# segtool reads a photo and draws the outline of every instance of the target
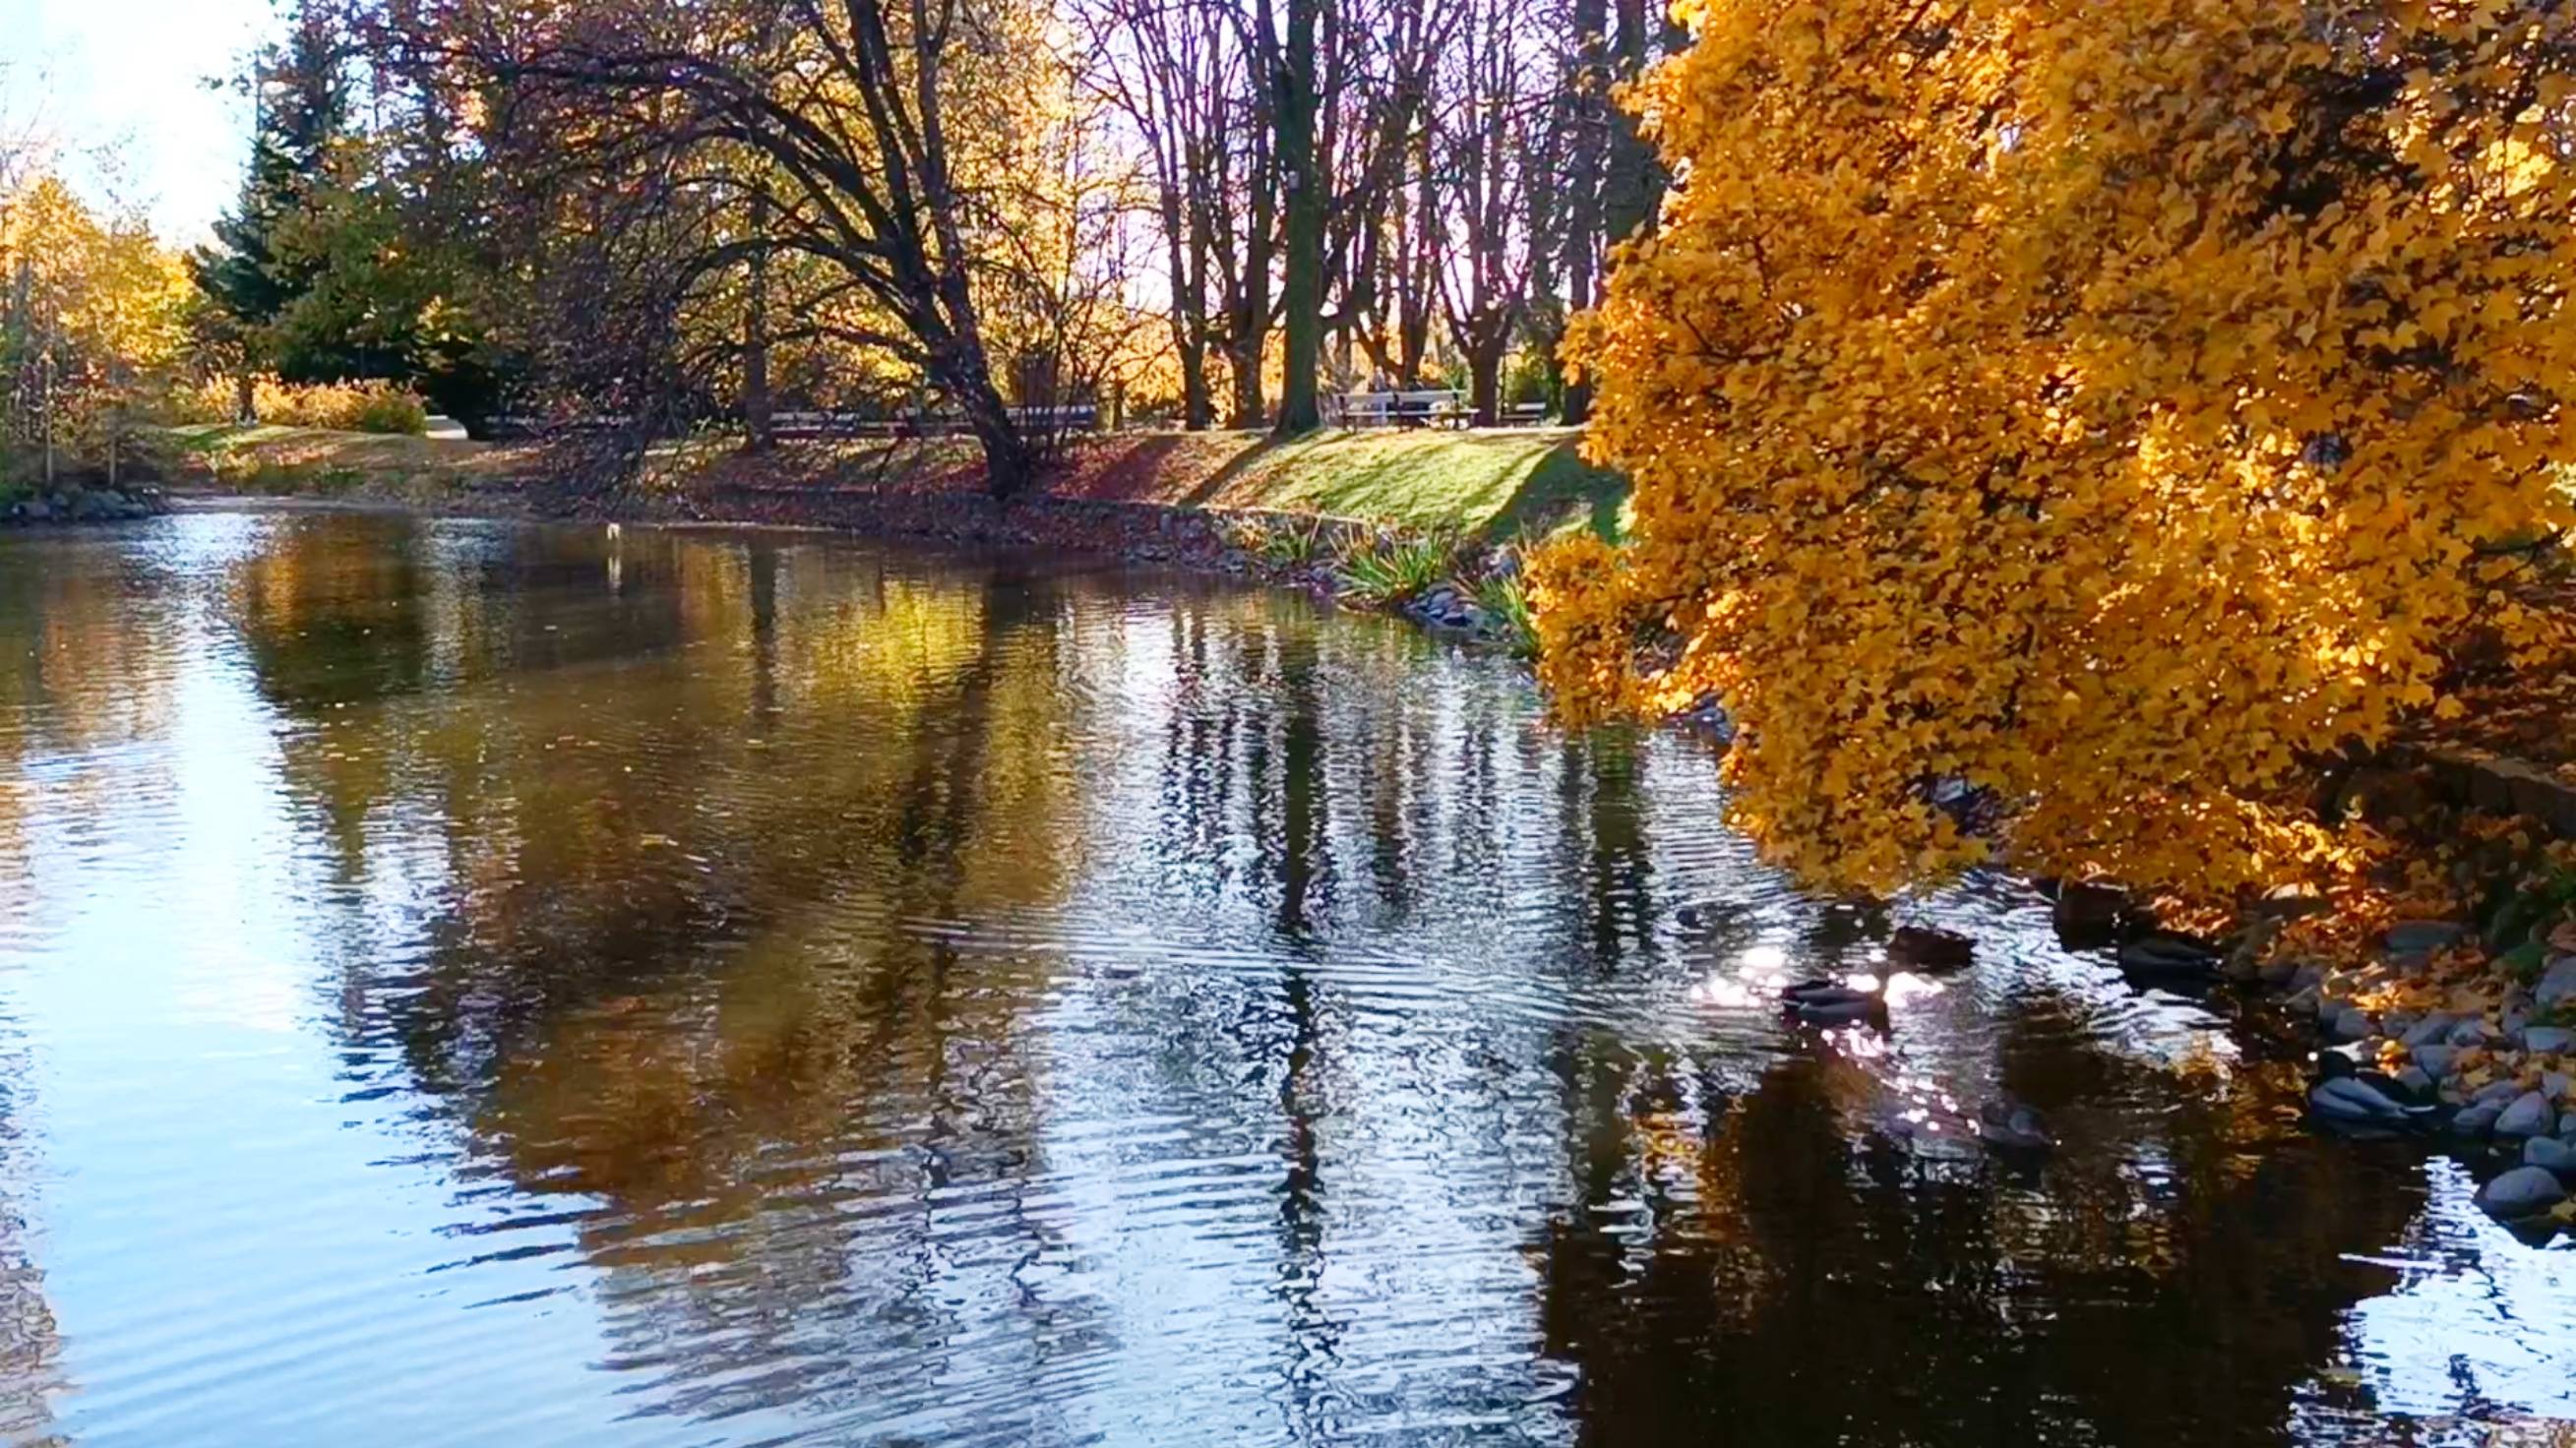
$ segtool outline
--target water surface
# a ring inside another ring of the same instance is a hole
[[[2481,1441],[2484,1425],[2576,1414],[2576,1257],[2516,1242],[2469,1209],[2466,1173],[2411,1146],[2315,1141],[2298,1122],[2295,1054],[2209,1004],[2135,993],[2098,962],[2060,952],[2026,891],[1992,881],[1889,915],[1803,899],[1722,827],[1707,747],[1681,737],[1552,733],[1516,669],[1284,594],[1096,564],[758,533],[603,532],[374,516],[194,514],[134,529],[0,537],[0,1438],[87,1444],[2070,1443]],[[1904,995],[1886,1035],[1784,1028],[1759,984],[1779,972],[1866,967],[1901,919],[1943,922],[1979,940],[1974,970]],[[2009,1091],[2050,1111],[2066,1145],[2040,1167],[2001,1164],[1960,1139],[1977,1103]]]

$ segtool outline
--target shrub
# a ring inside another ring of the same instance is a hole
[[[253,384],[253,413],[262,423],[368,433],[422,435],[427,429],[427,407],[421,396],[406,387],[385,381],[292,384],[262,375]],[[238,385],[232,378],[216,377],[182,390],[175,402],[181,421],[228,422],[233,419]]]

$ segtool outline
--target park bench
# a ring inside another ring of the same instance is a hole
[[[1470,414],[1462,393],[1455,389],[1427,389],[1406,391],[1381,391],[1346,394],[1337,397],[1337,418],[1330,418],[1348,427],[1400,426],[1463,426]]]

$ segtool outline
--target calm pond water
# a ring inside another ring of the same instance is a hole
[[[1136,570],[768,533],[624,533],[366,516],[193,514],[130,529],[0,539],[0,1439],[90,1444],[2073,1443],[2483,1441],[2481,1424],[2576,1414],[2576,1255],[2522,1245],[2472,1212],[2461,1167],[2407,1145],[2315,1141],[2299,1125],[2293,1049],[2056,948],[2032,898],[1998,881],[1910,909],[1977,937],[1978,966],[1898,1002],[1887,1036],[1786,1029],[1759,994],[1765,975],[1870,962],[1892,919],[1801,898],[1721,827],[1707,748],[1683,737],[1552,734],[1515,668],[1281,594]],[[2066,1144],[2042,1167],[2010,1168],[1960,1140],[1960,1121],[2003,1090],[2048,1109]]]

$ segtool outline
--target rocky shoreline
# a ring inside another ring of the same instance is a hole
[[[723,526],[773,526],[1000,547],[1060,549],[1191,571],[1253,579],[1345,608],[1405,617],[1436,637],[1466,645],[1512,646],[1511,628],[1451,581],[1392,599],[1365,598],[1348,587],[1333,562],[1346,551],[1393,539],[1397,531],[1368,521],[1297,514],[1046,496],[1000,501],[978,494],[938,490],[871,490],[728,483],[656,493],[575,494],[517,482],[443,487],[432,493],[362,484],[327,494],[246,495],[214,491],[185,491],[182,502],[210,506],[286,506],[396,509],[429,515]],[[1465,571],[1509,571],[1516,565],[1509,550],[1461,544],[1458,560]],[[1306,539],[1311,551],[1293,557],[1266,552],[1247,535],[1293,535]]]
[[[2373,958],[2341,966],[2288,957],[2264,965],[2263,980],[2281,992],[2286,1009],[2315,1020],[2321,1050],[2339,1051],[2369,1073],[2373,1086],[2431,1131],[2498,1170],[2480,1189],[2477,1202],[2500,1220],[2525,1221],[2555,1213],[2560,1223],[2576,1212],[2576,1069],[2576,933],[2564,921],[2518,922],[2507,932],[2521,936],[2508,951],[2490,954],[2492,942],[2463,922],[2410,919],[2393,924],[2381,937]],[[2545,927],[2542,952],[2530,952],[2533,925]]]
[[[39,491],[0,507],[0,526],[29,526],[47,524],[84,524],[139,520],[168,511],[167,500],[157,487],[137,484],[119,488],[97,486],[83,487],[66,485]]]

